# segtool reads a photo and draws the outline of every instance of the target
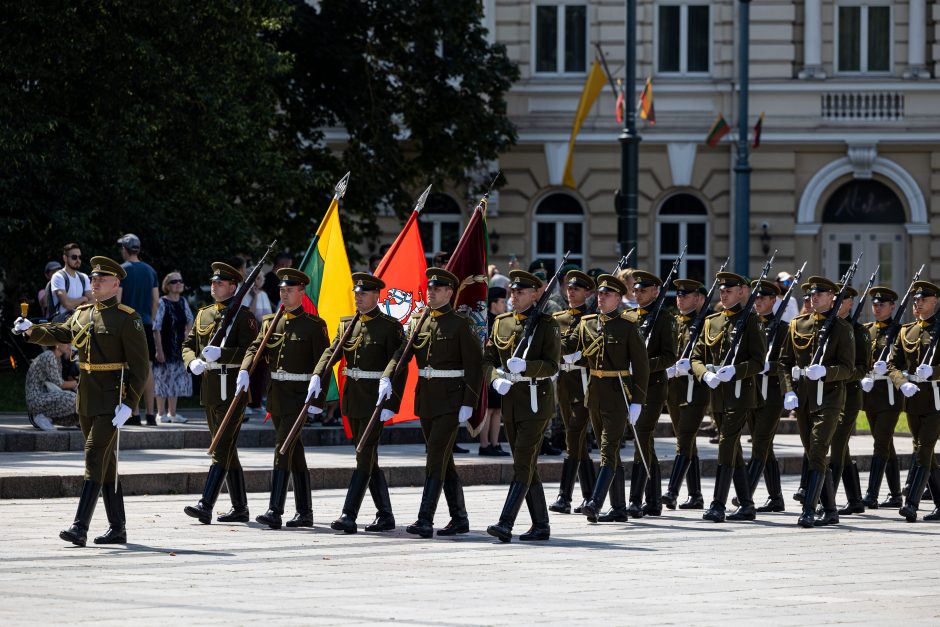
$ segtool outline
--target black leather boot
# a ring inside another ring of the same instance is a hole
[[[597,471],[593,461],[590,457],[588,452],[585,450],[584,457],[578,464],[578,479],[582,495],[582,500],[581,504],[573,508],[572,512],[576,514],[582,514],[584,505],[591,499],[597,478]]]
[[[462,482],[455,470],[450,469],[443,483],[443,491],[449,508],[450,520],[446,526],[436,532],[438,536],[452,536],[469,532],[469,521],[466,509]]]
[[[933,469],[928,479],[928,485],[935,505],[935,509],[931,513],[924,516],[923,521],[936,521],[940,520],[940,467],[938,467]]]
[[[843,484],[848,501],[846,506],[837,512],[841,515],[849,515],[853,514],[864,513],[865,507],[862,498],[859,473],[856,461],[852,460],[850,464],[844,467],[843,472]]]
[[[832,470],[828,469],[823,479],[822,488],[820,492],[820,504],[823,511],[814,522],[814,526],[825,526],[839,523],[839,514],[836,499],[836,491],[832,475]]]
[[[785,511],[785,503],[782,495],[780,465],[777,459],[773,457],[765,467],[764,472],[765,483],[768,491],[768,498],[763,506],[756,508],[757,513],[772,512],[781,512]]]
[[[677,502],[683,481],[690,468],[691,460],[688,456],[681,454],[677,454],[674,459],[673,465],[668,484],[666,493],[661,496],[661,503],[671,510],[676,509]]]
[[[688,499],[677,507],[680,509],[685,510],[699,510],[704,509],[704,501],[701,486],[701,468],[698,456],[691,456],[687,476]]]
[[[815,515],[816,505],[820,497],[825,481],[825,473],[815,470],[809,470],[807,474],[807,481],[803,506],[802,513],[798,520],[798,525],[803,528],[811,528],[815,526]]]
[[[505,543],[511,542],[513,525],[526,495],[528,486],[520,481],[513,481],[510,485],[506,500],[500,516],[499,522],[491,526],[487,527],[487,533]]]
[[[356,520],[369,483],[369,476],[358,469],[355,469],[351,478],[341,516],[330,524],[331,529],[345,532],[343,533],[352,534],[357,532]]]
[[[587,517],[588,521],[594,523],[598,522],[598,518],[606,497],[610,489],[615,476],[615,471],[608,466],[601,466],[594,486],[594,490],[591,497],[582,509],[582,514]]]
[[[805,496],[807,491],[807,487],[809,468],[809,462],[808,457],[804,454],[802,462],[800,485],[796,493],[793,494],[793,499],[798,502],[802,503],[805,502]]]
[[[571,514],[571,503],[575,479],[578,469],[578,462],[568,457],[563,460],[563,464],[557,500],[548,508],[553,512]]]
[[[723,465],[719,464],[716,470],[716,474],[715,487],[712,501],[709,508],[703,515],[703,519],[712,521],[718,523],[725,521],[725,514],[727,499],[732,481],[733,475],[732,469]],[[741,475],[746,481],[746,472]]]
[[[221,465],[213,464],[209,469],[202,497],[199,501],[196,506],[185,506],[184,513],[191,517],[196,518],[203,524],[210,524],[212,517],[215,504],[221,490],[222,485],[226,475],[226,471]]]
[[[443,484],[442,480],[436,477],[427,476],[425,483],[417,520],[406,528],[406,533],[417,535],[423,538],[431,538],[434,532],[433,525],[433,520],[442,490]]]
[[[907,497],[909,494],[913,476],[914,472],[919,466],[916,453],[911,453],[911,461],[905,484],[901,492],[902,497]]]
[[[628,518],[626,507],[625,484],[625,473],[624,468],[621,464],[616,470],[609,491],[611,508],[604,514],[597,516],[597,522],[627,522]]]
[[[644,514],[650,516],[660,516],[662,511],[662,505],[661,500],[662,496],[661,489],[661,484],[662,480],[661,469],[658,460],[653,459],[650,466],[651,477],[647,483],[645,490],[645,494],[646,500],[643,507]]]
[[[747,473],[751,499],[753,500],[753,496],[760,482],[762,476],[763,476],[766,465],[763,461],[752,459],[747,468]]]
[[[380,532],[391,531],[395,529],[396,525],[392,509],[387,481],[383,470],[379,468],[375,468],[369,482],[369,489],[373,499],[376,509],[376,513],[375,518],[372,523],[364,527],[365,532]]]
[[[902,516],[909,522],[915,522],[917,519],[917,512],[927,480],[927,474],[924,469],[918,464],[913,470],[911,474],[911,481],[908,494],[904,506],[900,508],[899,513]]]
[[[126,519],[123,496],[123,489],[119,480],[116,492],[114,483],[107,483],[102,485],[102,496],[109,524],[108,530],[102,535],[94,538],[94,544],[126,544],[127,540],[126,529]]]
[[[229,468],[226,480],[230,499],[232,504],[231,510],[225,514],[218,516],[216,521],[226,523],[245,523],[249,522],[249,513],[246,488],[243,469],[239,466],[238,468]]]
[[[751,487],[750,483],[751,479],[748,468],[744,466],[734,467],[732,474],[733,482],[739,505],[737,510],[733,513],[727,516],[727,520],[732,521],[752,521],[756,519],[756,511],[751,494]],[[755,462],[751,466],[757,465],[759,463]]]
[[[880,507],[885,507],[890,508],[901,507],[903,504],[902,492],[900,482],[900,464],[896,454],[893,459],[886,461],[885,468],[885,480],[888,485],[889,494],[885,500],[880,503]]]
[[[885,460],[879,456],[873,454],[870,467],[868,485],[865,496],[862,501],[864,506],[869,509],[878,509],[879,505],[878,498],[885,469]]]
[[[648,477],[645,469],[641,463],[635,461],[632,465],[631,482],[627,512],[630,518],[640,518],[644,517],[645,513],[642,506],[643,499],[645,495],[645,490]]]
[[[85,480],[82,485],[82,489],[76,515],[73,524],[67,529],[60,532],[59,537],[78,546],[86,547],[87,533],[101,489],[101,485],[95,481]]]
[[[276,530],[282,528],[282,516],[285,507],[288,482],[288,471],[276,468],[272,470],[271,491],[268,510],[263,514],[256,517],[256,521],[269,527]]]
[[[313,527],[312,497],[309,471],[305,469],[302,471],[295,471],[292,473],[294,497],[296,512],[293,518],[285,523],[285,526],[289,528],[306,527]]]
[[[532,524],[528,531],[519,536],[519,541],[547,541],[550,537],[550,531],[549,516],[542,484],[540,482],[531,484],[526,494],[525,500],[531,517]]]

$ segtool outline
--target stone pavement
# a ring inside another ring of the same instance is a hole
[[[497,519],[506,492],[502,486],[467,487],[472,533],[454,539],[416,540],[403,532],[417,511],[421,491],[415,487],[391,490],[400,528],[390,534],[336,535],[327,525],[341,510],[342,490],[315,491],[315,529],[273,531],[252,525],[199,525],[181,513],[191,496],[127,497],[130,544],[125,547],[67,547],[56,535],[74,515],[76,499],[17,500],[0,503],[5,528],[0,571],[0,622],[4,625],[66,624],[315,625],[592,625],[799,625],[824,623],[931,625],[940,624],[940,598],[938,594],[940,523],[904,523],[895,511],[881,510],[845,518],[840,526],[806,530],[796,528],[797,504],[787,500],[788,513],[762,515],[756,523],[706,523],[699,512],[676,512],[622,524],[588,525],[583,517],[552,514],[552,541],[535,545],[517,542],[502,546],[483,530]],[[100,502],[92,524],[92,535],[103,532],[107,521]],[[253,492],[249,500],[253,516],[263,511],[267,495]],[[515,527],[518,534],[529,526],[524,507]],[[788,496],[796,488],[796,477],[787,477],[783,485]],[[442,500],[436,526],[446,523],[446,509]],[[361,519],[371,518],[371,507],[364,507]],[[558,487],[548,483],[546,490],[551,496]]]

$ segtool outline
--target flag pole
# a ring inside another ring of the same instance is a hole
[[[337,202],[344,197],[348,184],[351,173],[349,170],[337,183],[334,187],[334,195],[330,205],[335,200]],[[320,238],[320,232],[323,226],[322,218],[320,224],[305,253],[298,268],[303,268],[307,263]]]

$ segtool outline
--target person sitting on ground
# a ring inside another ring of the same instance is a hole
[[[45,431],[53,431],[56,425],[64,427],[74,427],[78,422],[76,411],[76,393],[78,382],[74,380],[63,380],[60,357],[71,354],[71,344],[60,343],[43,352],[33,360],[27,372],[25,390],[27,409],[30,416],[30,422],[36,427]]]

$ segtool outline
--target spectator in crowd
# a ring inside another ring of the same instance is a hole
[[[629,308],[634,308],[638,307],[638,303],[633,298],[633,288],[635,281],[633,276],[634,268],[624,268],[617,272],[617,278],[621,279],[627,288],[627,292],[623,295],[622,299],[623,305]]]
[[[480,430],[480,441],[479,456],[509,456],[509,452],[502,449],[499,443],[499,436],[501,421],[501,397],[491,386],[487,386],[487,409]],[[492,330],[492,326],[496,317],[507,312],[507,290],[502,287],[490,287],[488,291],[488,333]]]
[[[256,410],[261,410],[263,403],[263,398],[268,386],[268,381],[270,373],[265,362],[261,360],[251,375],[249,388],[250,398],[245,410],[243,421],[247,422],[249,416],[253,415]],[[262,276],[258,275],[254,283],[245,296],[242,305],[251,311],[260,325],[262,318],[267,315],[273,313],[272,304],[263,288]],[[245,266],[239,269],[245,276]]]
[[[488,266],[488,276],[489,278],[488,287],[497,287],[505,289],[509,286],[510,280],[508,277],[502,274],[496,265],[492,264]]]
[[[172,271],[163,278],[162,287],[163,295],[159,301],[157,312],[153,319],[153,339],[155,347],[155,361],[152,367],[158,420],[163,423],[186,423],[187,419],[177,414],[177,398],[192,396],[192,377],[185,367],[182,358],[182,343],[192,327],[194,316],[186,300],[180,297],[185,288],[181,273]]]
[[[120,247],[123,260],[122,266],[127,276],[122,280],[118,295],[119,301],[135,310],[141,318],[148,344],[149,358],[152,366],[155,358],[155,346],[153,336],[153,319],[156,314],[160,298],[158,275],[152,267],[139,259],[141,244],[140,240],[136,235],[129,233],[116,240]],[[156,425],[154,390],[154,382],[151,368],[143,394],[145,416],[147,425]],[[126,424],[140,424],[139,407],[132,407],[133,414]]]
[[[51,307],[52,296],[51,289],[51,279],[54,273],[63,267],[58,261],[49,261],[45,267],[45,277],[47,282],[42,289],[37,292],[37,302],[40,306],[42,318],[47,319],[51,319],[54,314]]]
[[[287,252],[281,252],[276,255],[272,269],[264,276],[263,289],[270,303],[274,304],[279,302],[279,287],[280,279],[276,276],[276,272],[282,268],[291,267],[293,262],[293,256]]]
[[[777,301],[782,301],[784,296],[794,281],[794,277],[786,271],[781,271],[776,278],[776,282],[781,291],[781,295],[777,297]],[[781,318],[783,322],[788,323],[799,314],[800,307],[797,303],[797,299],[791,297],[787,305],[786,309]],[[776,313],[776,306],[773,311]]]
[[[368,263],[369,273],[374,274],[384,256],[377,254],[372,254],[369,258]]]
[[[79,423],[76,408],[77,380],[63,380],[61,360],[62,356],[71,356],[71,344],[60,343],[44,351],[33,360],[27,372],[25,393],[27,409],[30,416],[30,422],[36,427],[45,431],[54,430],[55,426],[74,427]]]
[[[55,322],[63,322],[79,306],[87,302],[91,302],[91,290],[90,281],[87,275],[79,271],[82,261],[82,253],[78,243],[68,243],[63,248],[63,261],[64,267],[54,273],[50,280],[49,289],[52,295],[50,309],[54,313],[51,319]]]

